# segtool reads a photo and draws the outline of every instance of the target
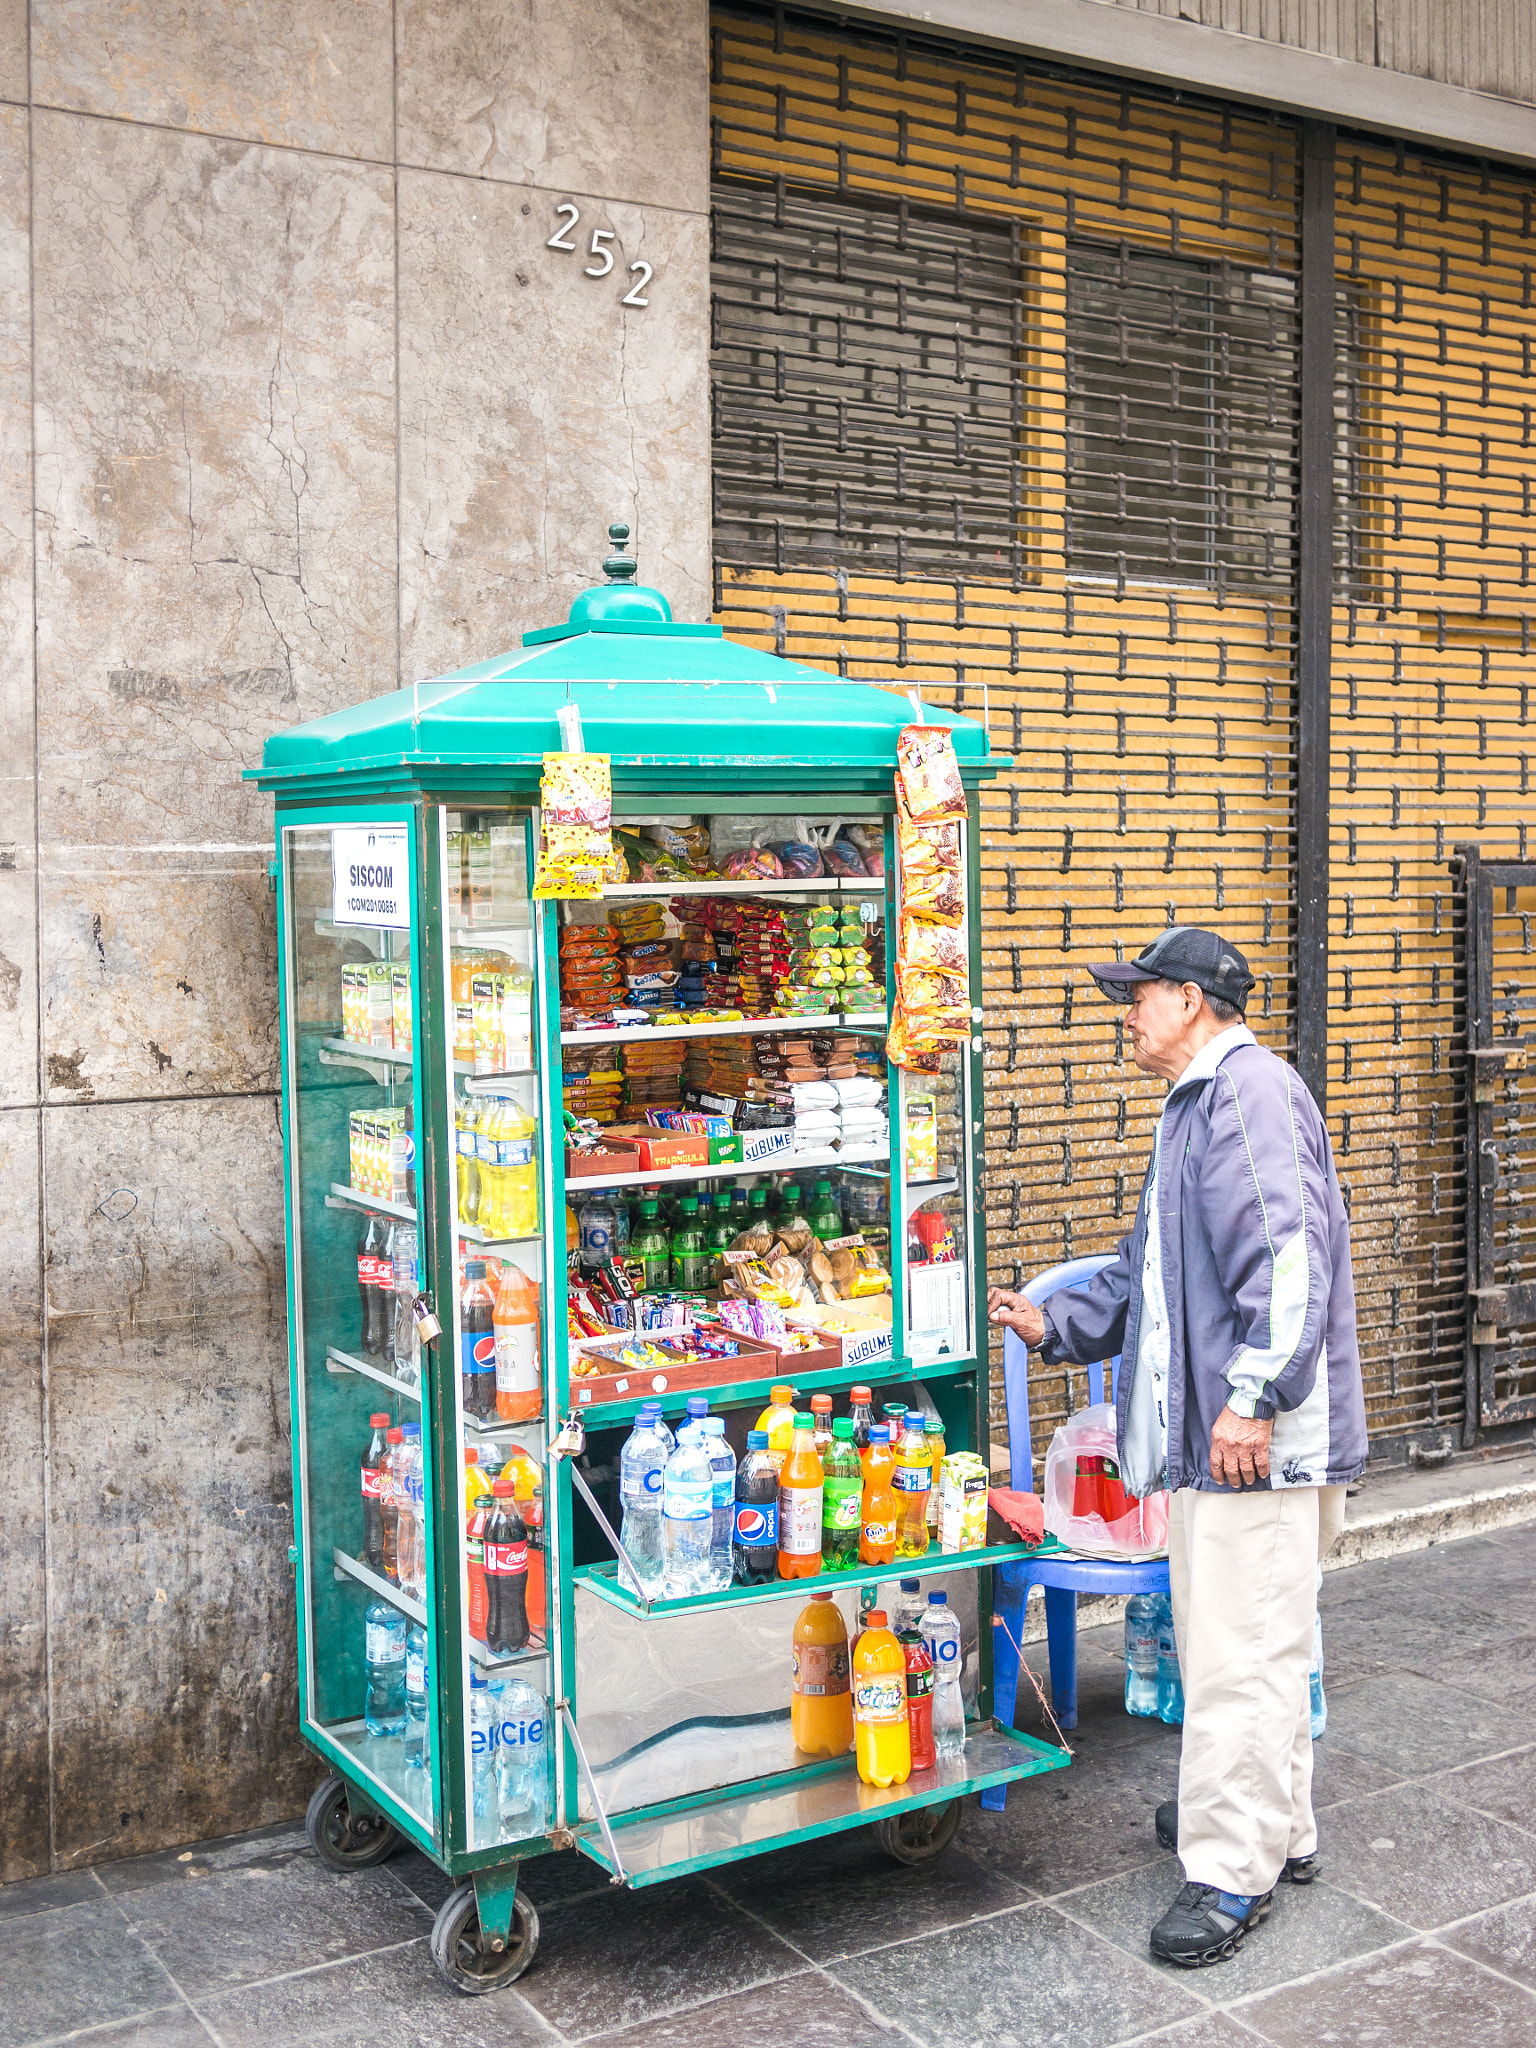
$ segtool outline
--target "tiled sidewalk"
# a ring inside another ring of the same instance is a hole
[[[637,1894],[608,1890],[574,1854],[530,1865],[528,1886],[543,1919],[539,1958],[516,1988],[480,2001],[451,1994],[434,1975],[424,1940],[446,1881],[415,1853],[349,1879],[324,1870],[293,1826],[0,1889],[0,2045],[11,2048],[74,2038],[109,2048],[428,2047],[600,2039],[613,2048],[857,2048],[866,2042],[1094,2048],[1155,2038],[1177,2048],[1391,2044],[1391,2048],[1533,2048],[1536,2014],[1536,1529],[1527,1526],[1333,1574],[1323,1588],[1330,1723],[1316,1766],[1325,1877],[1307,1891],[1280,1887],[1273,1915],[1232,1963],[1188,1974],[1151,1963],[1145,1935],[1179,1881],[1152,1834],[1153,1807],[1176,1788],[1177,1733],[1124,1716],[1115,1630],[1082,1638],[1083,1715],[1074,1767],[1015,1789],[1000,1816],[969,1807],[956,1845],[926,1869],[901,1870],[860,1834]]]

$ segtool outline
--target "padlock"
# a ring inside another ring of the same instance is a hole
[[[441,1336],[441,1325],[428,1296],[418,1295],[412,1306],[412,1313],[419,1338],[424,1343],[430,1342]]]

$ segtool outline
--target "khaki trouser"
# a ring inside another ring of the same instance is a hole
[[[1187,1879],[1241,1895],[1266,1893],[1275,1885],[1286,1857],[1313,1853],[1318,1838],[1311,1802],[1312,1761],[1309,1685],[1317,1565],[1343,1530],[1346,1488],[1335,1485],[1225,1494],[1184,1489],[1170,1496],[1169,1549],[1171,1595],[1185,1702],[1179,1790],[1179,1851]]]

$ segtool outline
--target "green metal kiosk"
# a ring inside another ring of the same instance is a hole
[[[640,1044],[781,1045],[841,1027],[883,1041],[894,993],[858,1013],[583,1028],[562,1010],[561,935],[568,921],[651,902],[675,931],[701,901],[847,908],[895,931],[894,769],[908,698],[732,643],[713,625],[679,624],[622,554],[559,626],[525,634],[521,649],[272,736],[255,779],[275,796],[299,1672],[303,1737],[330,1771],[310,1805],[310,1839],[332,1866],[356,1869],[410,1840],[458,1881],[433,1930],[437,1967],[461,1991],[496,1990],[533,1960],[539,1922],[516,1879],[525,1859],[574,1849],[634,1887],[863,1824],[905,1863],[939,1852],[954,1833],[963,1794],[1065,1765],[1068,1755],[990,1720],[991,1566],[1029,1553],[1017,1542],[673,1598],[637,1595],[617,1559],[620,1451],[643,1400],[658,1400],[672,1429],[701,1390],[739,1452],[777,1382],[846,1410],[850,1386],[939,1413],[948,1450],[988,1453],[980,1027],[929,1076],[886,1066],[888,1137],[845,1147],[756,1130],[709,1162],[567,1173],[565,1067]],[[567,1318],[572,1203],[783,1185],[822,1176],[866,1220],[889,1265],[886,1320],[797,1354],[744,1344],[712,1385],[669,1384],[667,1374],[593,1378]],[[963,1626],[969,1716],[965,1752],[883,1790],[861,1783],[852,1757],[809,1759],[790,1736],[791,1627],[812,1590],[832,1585],[851,1626],[906,1573],[948,1593]],[[884,840],[883,873],[747,880],[637,880],[611,885],[597,907],[532,899],[543,756],[561,748],[574,708],[586,750],[611,757],[614,825],[670,822],[720,836],[781,817],[791,839],[857,823]],[[514,1418],[467,1396],[463,1363],[483,1339],[461,1328],[466,1263],[515,1266],[538,1293],[538,1391]],[[474,1472],[512,1474],[530,1525],[525,1641],[490,1643],[477,1600],[485,1560],[473,1536]],[[977,784],[993,772],[984,727],[928,711],[926,722],[950,725],[970,807],[962,829],[973,991],[980,989]],[[370,1732],[371,1631],[410,1644],[417,1668],[407,1732]],[[467,1222],[460,1154],[483,1158],[488,1104],[520,1167],[515,1201],[493,1140],[503,1197]],[[489,960],[520,1019],[490,1052],[476,1041],[468,985]],[[508,1804],[483,1759],[501,1711],[521,1718],[500,1733],[544,1774]],[[380,1495],[391,1507],[388,1553],[379,1550]]]

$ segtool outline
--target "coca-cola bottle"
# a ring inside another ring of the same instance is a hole
[[[386,1437],[390,1419],[384,1412],[370,1416],[372,1436],[361,1465],[361,1485],[364,1525],[362,1560],[376,1571],[381,1571],[384,1563],[383,1495],[387,1478],[386,1463],[388,1452]]]
[[[360,1307],[360,1349],[363,1356],[374,1359],[379,1353],[380,1310],[376,1274],[377,1255],[383,1235],[381,1218],[370,1214],[366,1218],[357,1245],[357,1270]]]
[[[508,1655],[526,1646],[530,1635],[526,1606],[528,1543],[526,1526],[516,1505],[511,1479],[499,1478],[493,1484],[493,1507],[484,1532],[484,1565],[488,1607],[486,1631],[487,1646],[496,1655]]]
[[[395,1359],[395,1299],[394,1254],[397,1225],[392,1221],[380,1219],[382,1225],[378,1253],[374,1261],[377,1327],[377,1357],[386,1370],[393,1371]]]

